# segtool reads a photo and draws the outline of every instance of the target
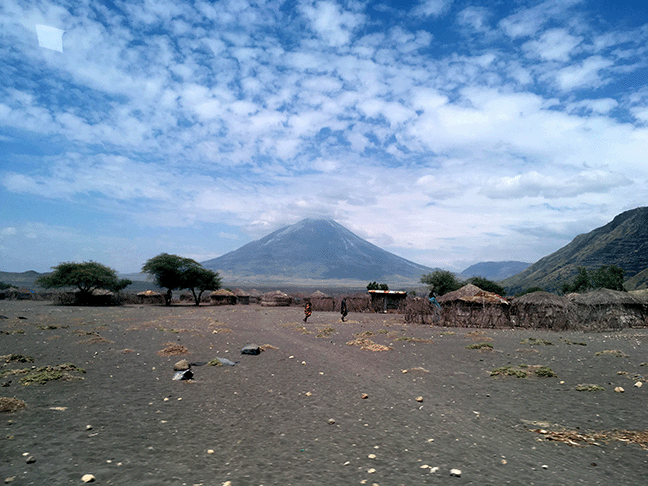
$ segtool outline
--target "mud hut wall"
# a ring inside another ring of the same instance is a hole
[[[510,310],[508,305],[491,303],[480,304],[471,302],[459,301],[446,302],[442,306],[441,321],[441,325],[448,327],[487,328],[507,328],[512,327],[510,316]]]
[[[312,297],[308,299],[312,304],[313,311],[334,311],[336,306],[335,305],[335,300],[331,297]]]
[[[563,330],[577,330],[581,328],[580,324],[573,307],[561,307],[549,304],[548,305],[518,302],[514,302],[511,311],[511,321],[513,326],[532,329]]]
[[[611,304],[591,304],[577,303],[575,313],[579,326],[584,330],[591,331],[617,330],[635,327],[644,327],[646,324],[646,316],[643,304],[627,304],[623,305]]]

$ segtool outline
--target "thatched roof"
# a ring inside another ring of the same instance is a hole
[[[438,301],[442,303],[445,302],[461,301],[466,302],[482,304],[504,304],[508,305],[508,301],[495,293],[482,290],[478,287],[472,284],[468,284],[457,290],[446,294],[438,298]]]
[[[472,284],[467,284],[459,289],[445,294],[436,299],[440,302],[446,302],[450,301],[459,300],[464,297],[470,297],[475,295],[481,291],[480,288]]]
[[[537,291],[515,298],[514,304],[527,304],[543,306],[566,307],[570,305],[570,301],[565,297],[558,296],[558,295],[543,291]]]
[[[247,293],[252,297],[258,297],[262,295],[262,292],[254,288]]]
[[[642,289],[640,290],[630,291],[629,294],[640,300],[644,303],[648,303],[648,289]]]
[[[151,290],[148,290],[137,293],[136,295],[142,297],[156,297],[161,296],[161,294],[157,292]]]
[[[318,290],[314,292],[308,297],[313,298],[329,298],[330,296]]]
[[[220,289],[215,291],[210,294],[210,297],[215,296],[224,296],[232,297],[236,296],[230,291],[226,289]]]
[[[582,294],[569,294],[567,297],[573,302],[577,304],[594,305],[632,305],[641,304],[642,302],[631,294],[627,292],[616,291],[608,289],[599,289],[594,291]]]
[[[289,296],[283,292],[279,290],[275,290],[275,291],[268,292],[262,295],[263,298],[267,300],[289,298]]]
[[[238,289],[233,290],[233,294],[237,296],[238,297],[249,297],[250,295],[249,293],[240,288],[236,288]]]

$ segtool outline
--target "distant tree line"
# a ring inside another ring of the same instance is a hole
[[[388,291],[389,289],[388,285],[384,283],[379,284],[375,281],[369,283],[366,287],[368,291],[371,290],[379,290]]]
[[[464,281],[459,280],[453,272],[445,270],[437,270],[432,273],[426,274],[421,277],[420,281],[428,286],[429,290],[439,296],[457,290],[467,284],[472,284],[485,291],[492,292],[501,295],[505,295],[505,288],[498,284],[483,277],[472,277]]]
[[[599,288],[603,288],[620,291],[626,290],[623,285],[624,279],[624,270],[616,265],[604,265],[597,270],[590,274],[585,267],[578,267],[578,274],[571,283],[564,283],[561,289],[563,294],[576,292],[580,293]]]
[[[146,261],[142,268],[142,272],[149,274],[157,286],[166,289],[165,302],[167,306],[171,304],[172,291],[178,289],[189,289],[192,293],[196,305],[199,305],[200,299],[203,293],[208,290],[218,290],[221,285],[221,279],[218,273],[205,268],[197,262],[191,259],[165,253],[163,253]],[[75,303],[83,304],[92,303],[92,295],[95,290],[100,289],[117,292],[127,287],[132,281],[125,279],[119,279],[115,270],[99,263],[91,261],[81,263],[69,262],[62,263],[52,268],[53,272],[37,278],[36,283],[45,288],[75,288],[77,292]]]

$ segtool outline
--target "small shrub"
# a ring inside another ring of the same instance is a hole
[[[553,343],[549,341],[532,337],[529,337],[529,338],[522,341],[521,340],[521,344],[538,345],[553,345]]]
[[[7,397],[0,397],[0,413],[11,413],[26,407],[26,403],[22,400],[18,399],[14,397],[13,398]]]
[[[595,353],[595,356],[607,356],[624,357],[628,357],[628,355],[619,350],[605,350]]]
[[[579,391],[589,391],[587,392],[596,391],[604,391],[604,388],[598,385],[594,384],[580,384],[576,386],[576,390]]]
[[[466,349],[489,350],[493,350],[493,345],[489,343],[483,342],[479,342],[481,343],[474,343],[467,346],[466,345]]]
[[[528,374],[524,371],[516,369],[511,366],[507,366],[503,367],[497,368],[490,372],[490,376],[495,376],[499,375],[508,376],[513,376],[519,378],[527,378]]]
[[[4,360],[6,363],[13,362],[29,363],[33,363],[34,361],[33,357],[19,354],[9,354],[11,355],[6,355],[0,356],[0,359]]]
[[[541,366],[534,370],[537,377],[556,377],[556,374],[549,367],[543,366]]]

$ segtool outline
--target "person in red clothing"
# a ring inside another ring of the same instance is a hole
[[[312,315],[312,305],[310,301],[306,301],[305,307],[304,310],[305,316],[303,320],[303,322],[305,322],[306,323],[308,318]]]

